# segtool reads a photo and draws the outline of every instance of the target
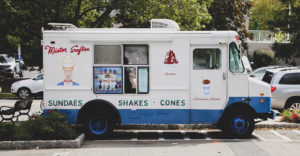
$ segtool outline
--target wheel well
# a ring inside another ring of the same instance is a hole
[[[24,88],[28,90],[29,90],[30,94],[32,93],[30,89],[27,87],[20,87],[17,92],[18,94],[20,90]]]
[[[226,117],[226,115],[232,113],[230,112],[239,111],[244,111],[251,115],[253,115],[254,118],[256,115],[256,111],[249,105],[244,103],[238,102],[240,103],[234,103],[227,107],[222,114],[217,124],[217,127],[221,127],[224,122],[223,122]]]
[[[289,98],[286,100],[286,102],[284,108],[287,108],[289,103],[296,100],[300,101],[300,96],[294,96]]]
[[[116,123],[120,124],[121,122],[121,118],[119,112],[115,106],[109,102],[105,100],[96,99],[98,100],[93,100],[86,103],[79,111],[77,121],[78,124],[82,123],[88,113],[95,112],[100,111],[98,112],[103,112],[110,113],[111,117],[113,117],[113,122]]]

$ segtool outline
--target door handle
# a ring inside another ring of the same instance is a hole
[[[226,80],[226,74],[227,73],[223,72],[223,80]]]

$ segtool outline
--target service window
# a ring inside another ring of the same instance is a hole
[[[148,46],[144,45],[125,45],[124,48],[124,65],[148,65]]]
[[[216,69],[220,69],[221,67],[221,50],[219,49],[195,49],[193,52],[193,70],[199,70]]]
[[[126,93],[137,94],[147,94],[149,91],[149,84],[148,86],[149,78],[149,61],[148,46],[146,45],[124,45],[123,63],[124,71],[124,87],[125,85],[124,92]]]
[[[244,68],[240,58],[240,52],[237,47],[237,45],[233,42],[232,42],[229,47],[229,66],[230,66],[229,68],[232,73],[242,73],[244,72]]]
[[[99,94],[124,94],[122,93],[131,94],[147,94],[149,91],[149,58],[148,45],[96,45],[94,48],[95,52],[94,57],[93,77],[94,89],[94,93]]]
[[[294,85],[300,85],[300,73],[294,73],[290,74],[285,74],[281,79],[279,82],[279,84]]]
[[[121,64],[121,46],[119,45],[96,45],[94,48],[94,64]]]

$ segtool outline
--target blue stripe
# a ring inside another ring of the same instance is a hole
[[[224,111],[223,109],[216,110],[208,109],[139,109],[135,110],[127,109],[118,109],[121,117],[121,124],[191,124],[189,123],[198,124],[216,124]],[[266,113],[271,111],[271,101],[270,97],[251,97],[249,103],[252,108],[258,113]],[[76,124],[78,115],[79,109],[58,109],[56,110],[66,115],[68,120],[70,124]],[[225,110],[229,106],[234,103],[241,102],[246,103],[242,99],[248,97],[230,97],[226,106],[225,105]],[[262,98],[264,101],[262,104],[260,101]],[[44,110],[44,113],[47,114],[47,110]]]

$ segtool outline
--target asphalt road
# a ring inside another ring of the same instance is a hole
[[[253,155],[257,156],[274,155],[299,155],[300,151],[300,130],[255,130],[254,135],[249,139],[232,139],[225,137],[219,130],[209,130],[185,131],[181,130],[171,131],[166,130],[162,131],[152,131],[138,130],[130,131],[118,130],[110,140],[87,140],[84,144],[82,148],[74,149],[43,149],[21,150],[6,150],[0,151],[0,156],[41,156],[80,156],[84,155],[89,156],[118,156],[122,155],[133,156],[158,156],[162,155],[173,156],[182,156],[215,155],[219,156],[228,155],[230,156],[234,155],[241,156]]]

